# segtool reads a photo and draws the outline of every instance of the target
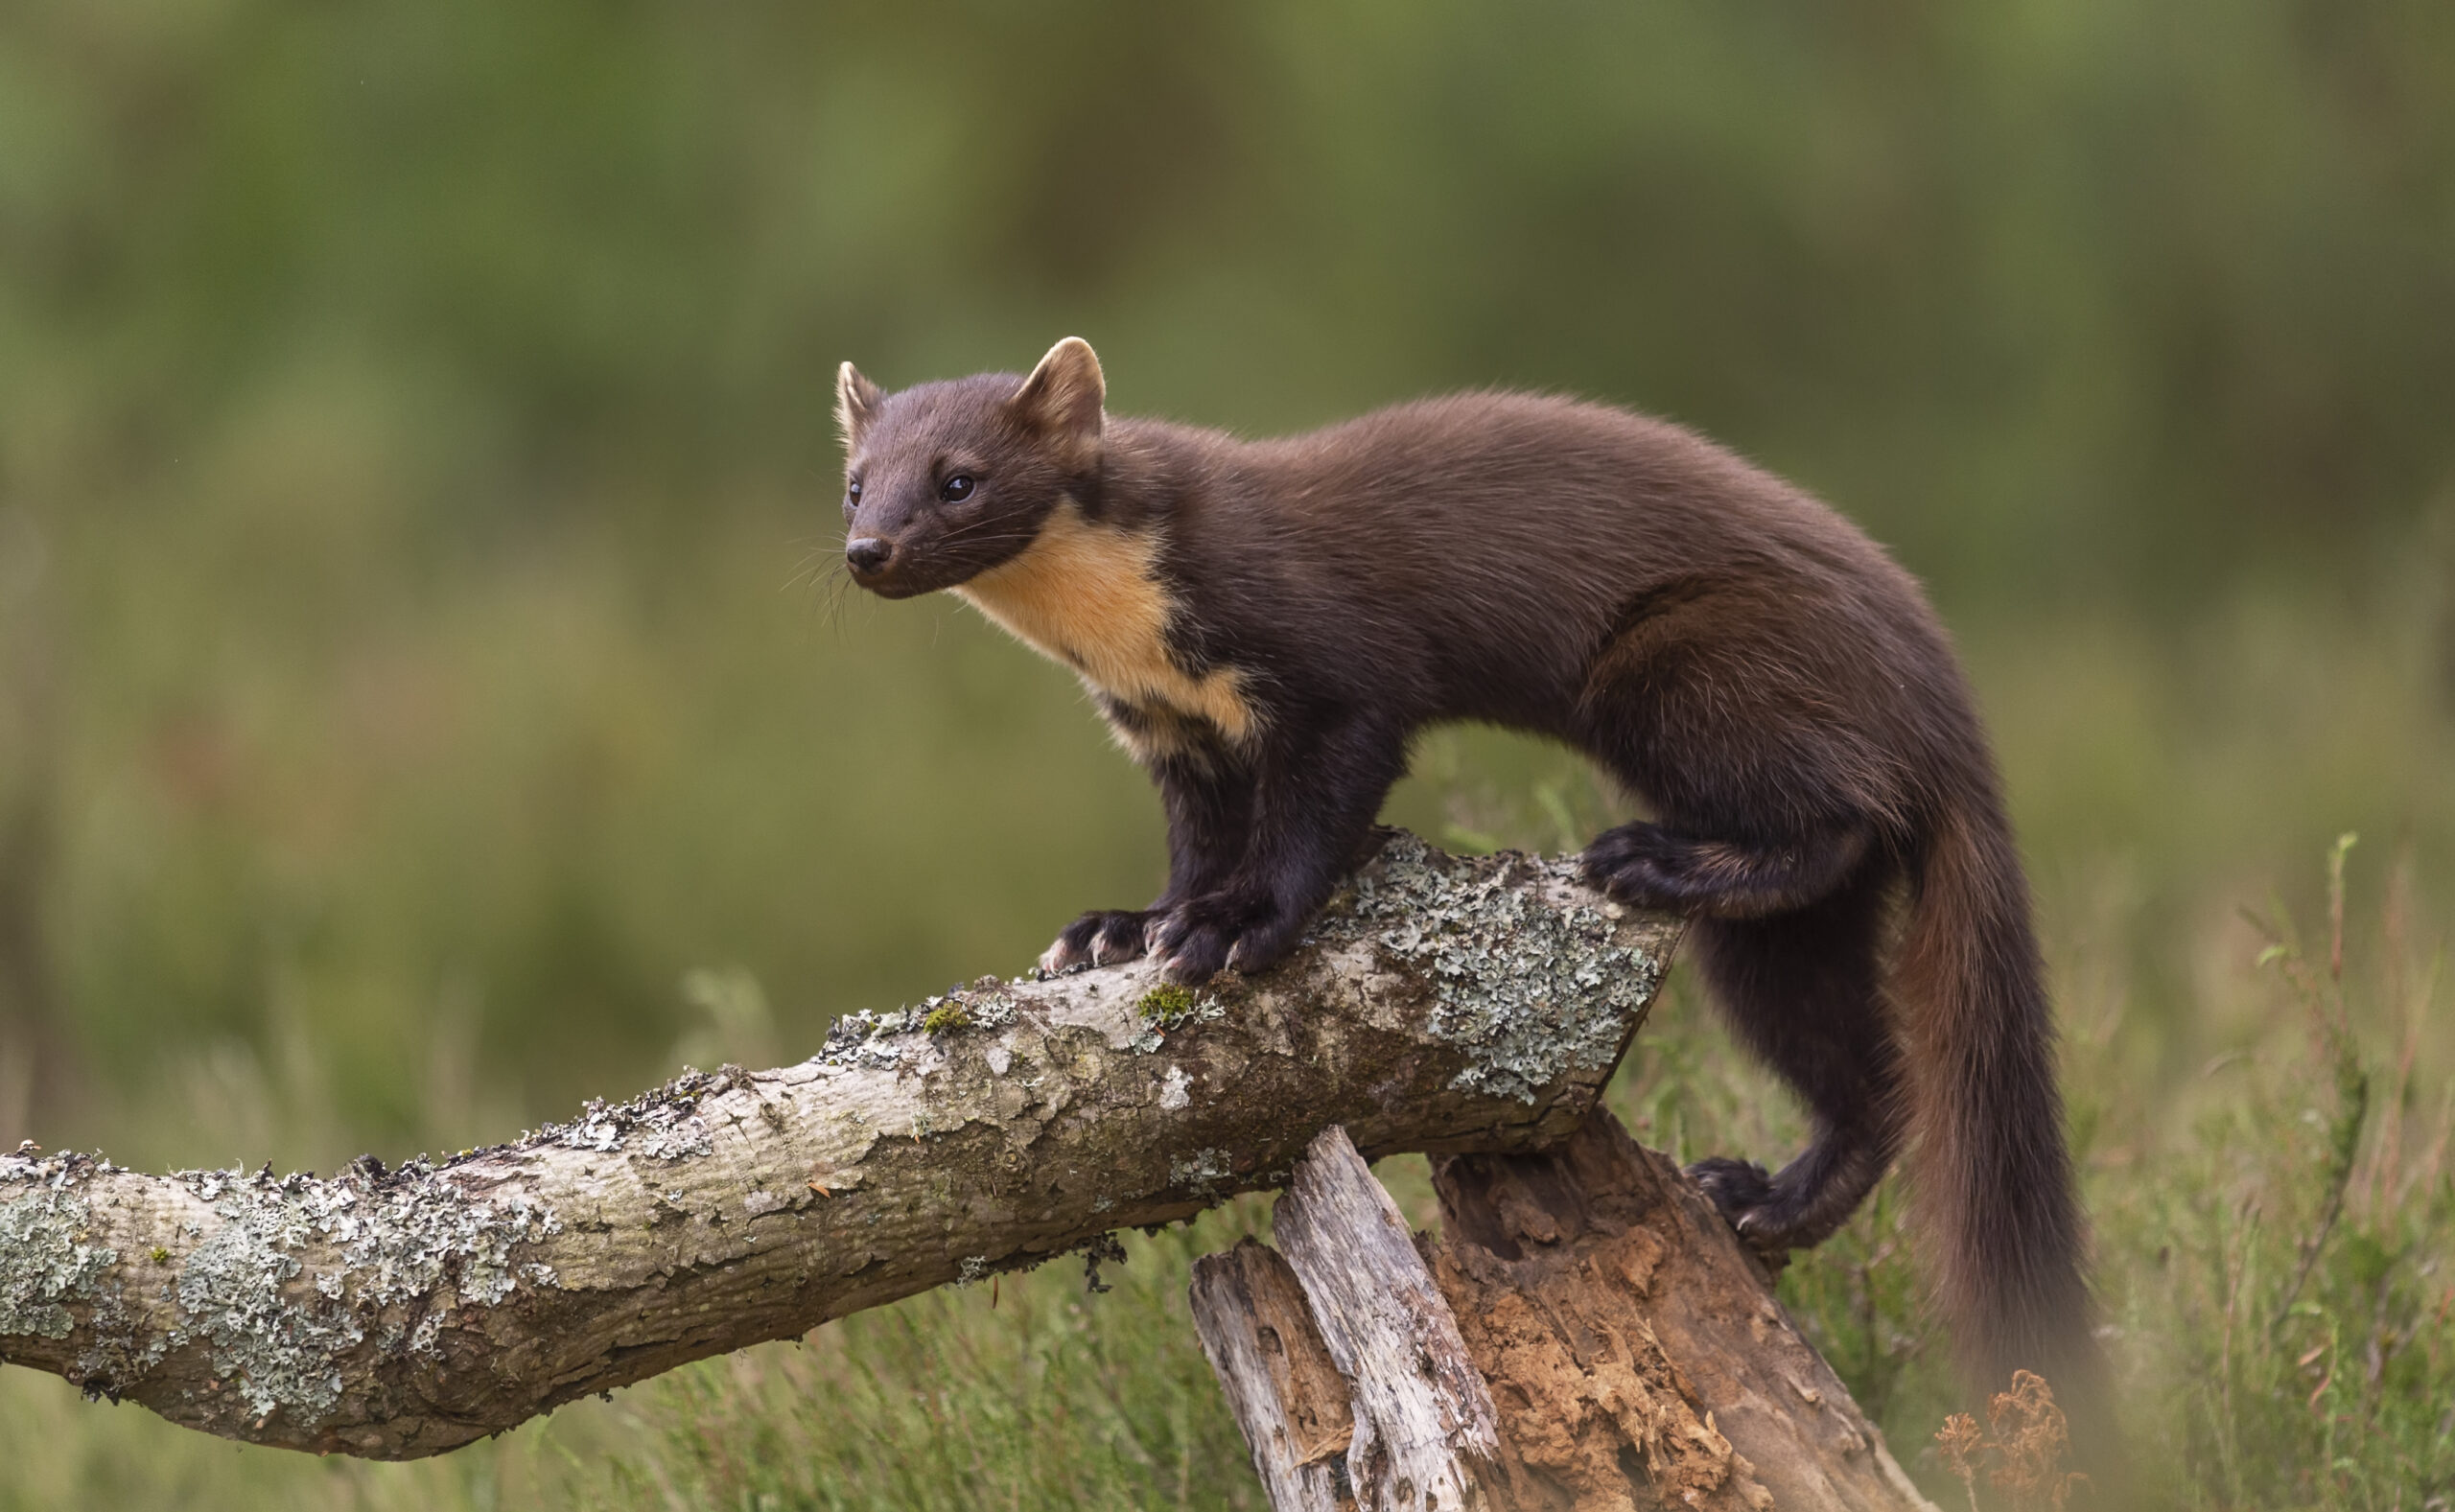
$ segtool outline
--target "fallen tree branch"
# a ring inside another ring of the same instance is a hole
[[[176,1423],[256,1443],[393,1459],[433,1454],[505,1430],[562,1403],[942,1285],[1039,1264],[1124,1228],[1176,1221],[1241,1192],[1280,1185],[1316,1132],[1342,1124],[1364,1151],[1505,1151],[1540,1146],[1578,1126],[1644,1016],[1678,933],[1675,921],[1625,912],[1577,884],[1568,862],[1449,857],[1401,834],[1362,868],[1294,958],[1257,979],[1174,990],[1143,964],[1039,981],[987,979],[900,1012],[848,1016],[817,1058],[778,1071],[690,1073],[643,1097],[441,1164],[360,1162],[334,1178],[225,1172],[147,1175],[75,1154],[0,1154],[0,1357],[145,1406]]]

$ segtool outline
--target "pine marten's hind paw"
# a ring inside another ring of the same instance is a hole
[[[1095,910],[1087,912],[1066,928],[1040,958],[1040,967],[1052,975],[1081,965],[1103,965],[1137,959],[1146,952],[1146,938],[1151,924],[1161,916],[1156,911]]]
[[[1778,1267],[1792,1246],[1787,1225],[1776,1219],[1776,1187],[1764,1165],[1727,1157],[1712,1157],[1690,1164],[1685,1173],[1695,1181],[1741,1240],[1768,1263]]]
[[[1674,912],[1693,906],[1694,878],[1689,875],[1693,859],[1689,848],[1656,825],[1635,822],[1601,833],[1578,857],[1581,879],[1619,901],[1644,908]]]

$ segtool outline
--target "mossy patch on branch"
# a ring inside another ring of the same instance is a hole
[[[1141,1017],[1156,1020],[1180,1019],[1194,1008],[1197,995],[1188,988],[1165,983],[1147,991],[1136,1004]]]

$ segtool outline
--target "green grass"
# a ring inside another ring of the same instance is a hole
[[[760,1349],[688,1370],[636,1391],[618,1410],[636,1429],[635,1450],[611,1456],[574,1485],[591,1505],[855,1509],[873,1507],[1262,1508],[1265,1504],[1194,1335],[1182,1290],[1189,1262],[1262,1221],[1263,1204],[1251,1199],[1182,1230],[1127,1241],[1128,1263],[1103,1268],[1104,1292],[1089,1291],[1079,1264],[939,1293],[818,1329],[802,1344]]]
[[[2210,1061],[2200,1093],[2168,1119],[2188,1128],[2157,1149],[2158,1170],[2096,1183],[2100,1221],[2113,1242],[2106,1269],[2139,1395],[2159,1404],[2144,1443],[2191,1505],[2420,1506],[2455,1492],[2455,1191],[2447,1163],[2450,1116],[2445,1035],[2432,1032],[2439,954],[2413,951],[2399,897],[2393,895],[2371,951],[2332,922],[2306,951],[2285,918],[2261,924],[2273,941],[2261,954],[2290,1007],[2278,1035],[2257,1054]]]

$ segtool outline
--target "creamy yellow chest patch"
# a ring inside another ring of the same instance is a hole
[[[1256,716],[1241,691],[1242,676],[1232,669],[1217,669],[1196,678],[1181,668],[1166,649],[1165,631],[1173,604],[1155,569],[1156,543],[1151,537],[1092,524],[1070,500],[1060,504],[1030,547],[1015,558],[951,590],[1035,650],[1075,668],[1093,687],[1128,705],[1209,722],[1231,741],[1242,742],[1255,731]]]

